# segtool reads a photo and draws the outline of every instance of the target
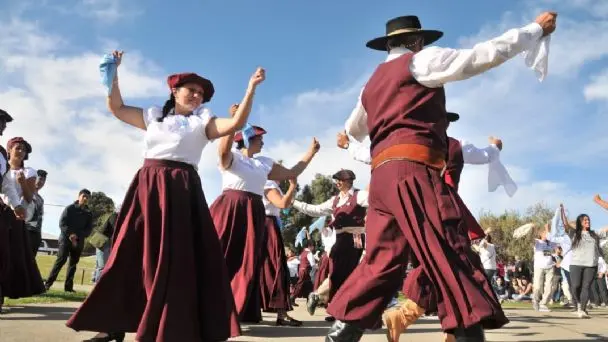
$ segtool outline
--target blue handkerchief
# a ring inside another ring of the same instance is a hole
[[[255,128],[249,124],[247,123],[243,129],[242,128],[243,141],[246,148],[249,148],[249,139],[250,139],[255,136]]]
[[[108,96],[111,93],[113,80],[116,74],[117,66],[115,57],[111,54],[105,54],[102,58],[99,67],[102,84],[106,87]]]

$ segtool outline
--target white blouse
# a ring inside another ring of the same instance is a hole
[[[264,190],[268,175],[272,169],[274,162],[271,158],[261,156],[250,158],[245,156],[236,149],[231,152],[233,157],[231,166],[225,170],[220,168],[222,179],[222,189],[225,190],[229,189],[250,192],[264,197]]]
[[[267,216],[271,216],[280,217],[280,208],[277,207],[270,202],[264,194],[263,198],[263,202],[265,207],[265,211]],[[267,180],[265,185],[264,187],[264,191],[271,189],[276,189],[280,194],[282,196],[284,195],[277,182],[271,180]]]
[[[34,168],[26,167],[24,169],[18,170],[10,170],[3,176],[2,187],[3,192],[0,195],[5,203],[7,203],[13,208],[22,203],[23,190],[19,184],[16,179],[17,172],[23,171],[26,179],[29,179],[37,176],[37,172]],[[23,201],[23,205],[26,206],[28,205]]]
[[[162,116],[162,109],[158,107],[152,107],[145,111],[144,116],[144,121],[146,125],[144,157],[148,159],[158,159],[169,160],[187,163],[197,168],[204,148],[210,140],[207,138],[205,130],[207,125],[211,119],[215,117],[208,109],[201,105],[190,116],[178,115],[169,115],[164,118],[163,123],[156,120]]]

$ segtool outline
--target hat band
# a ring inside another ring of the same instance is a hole
[[[405,33],[418,32],[422,30],[418,28],[402,28],[404,29],[399,29],[391,32],[387,34],[387,36],[391,36],[396,35],[403,33]]]

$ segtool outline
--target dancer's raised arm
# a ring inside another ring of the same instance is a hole
[[[107,98],[107,105],[108,109],[115,117],[124,122],[146,131],[146,126],[143,117],[143,109],[138,107],[130,106],[124,104],[119,86],[118,77],[118,67],[120,66],[123,54],[123,51],[113,51],[113,55],[116,61],[117,70],[113,80],[112,87],[110,94]]]

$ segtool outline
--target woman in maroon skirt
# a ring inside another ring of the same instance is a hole
[[[246,122],[256,88],[265,78],[264,69],[258,68],[251,78],[240,108],[231,119],[215,118],[203,104],[209,101],[215,92],[211,81],[193,73],[174,74],[167,78],[171,96],[163,108],[153,107],[147,110],[124,105],[116,77],[108,101],[108,109],[120,120],[145,131],[145,159],[143,167],[138,171],[126,194],[116,221],[115,241],[107,263],[97,284],[83,304],[67,323],[73,330],[105,331],[89,341],[123,341],[125,332],[136,332],[136,341],[223,341],[240,333],[226,267],[205,199],[197,169],[202,151],[209,141],[233,133]],[[114,51],[118,66],[123,53]]]
[[[20,298],[28,297],[43,293],[45,290],[39,270],[34,257],[31,252],[29,237],[23,220],[19,218],[10,210],[4,210],[2,214],[2,222],[9,227],[9,266],[8,273],[2,284],[3,297]],[[8,170],[4,176],[2,182],[3,189],[15,189],[2,195],[4,202],[13,205],[18,202],[25,207],[31,203],[35,189],[35,183],[37,176],[37,171],[29,167],[25,167],[24,162],[32,151],[31,145],[21,137],[16,137],[9,140],[7,145],[8,155]]]
[[[264,194],[263,201],[265,208],[266,216],[265,220],[266,236],[266,243],[262,246],[260,287],[262,310],[268,312],[277,312],[277,318],[276,325],[287,326],[301,326],[302,322],[294,319],[286,313],[292,310],[290,291],[290,279],[286,255],[280,228],[280,210],[289,207],[296,193],[296,180],[290,180],[287,192],[284,195],[277,182],[268,180],[264,188]]]
[[[260,127],[254,126],[249,128],[250,136],[244,137],[241,131],[235,136],[229,135],[221,139],[219,144],[220,166],[223,185],[223,192],[210,207],[212,217],[223,248],[237,310],[241,322],[258,323],[262,320],[260,304],[260,283],[262,247],[266,243],[265,211],[262,199],[265,184],[268,179],[279,181],[289,179],[295,179],[301,174],[317,152],[320,146],[316,139],[300,162],[290,169],[286,168],[267,157],[253,156],[261,152],[263,144],[263,135],[267,132]],[[234,140],[237,145],[237,150],[230,150]],[[242,106],[234,105],[231,112],[238,110]]]

